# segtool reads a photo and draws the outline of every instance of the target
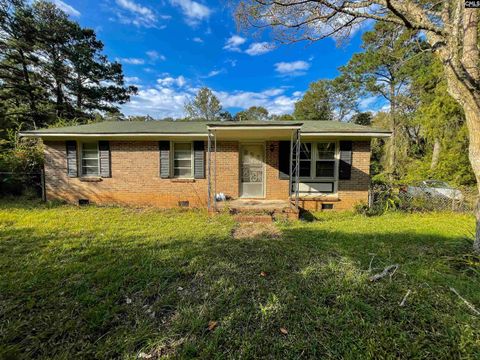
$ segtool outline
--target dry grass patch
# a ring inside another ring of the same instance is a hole
[[[233,231],[232,235],[234,239],[243,239],[266,238],[277,238],[281,236],[281,232],[280,231],[275,224],[246,222],[245,223],[241,222]]]

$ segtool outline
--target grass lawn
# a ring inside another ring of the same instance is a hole
[[[274,359],[299,358],[480,358],[480,320],[448,287],[455,287],[465,299],[480,309],[480,279],[478,263],[469,264],[462,255],[469,254],[474,223],[473,216],[445,213],[411,215],[395,213],[369,218],[347,214],[320,214],[316,221],[278,224],[278,236],[261,235],[254,238],[233,238],[231,234],[235,224],[229,216],[208,217],[204,212],[183,212],[90,207],[54,206],[3,201],[0,206],[0,358],[55,358],[70,359],[117,358],[134,359],[142,352],[153,357],[244,358],[265,357]],[[369,276],[396,262],[401,266],[393,276],[371,284]],[[398,306],[409,289],[411,293],[403,307]]]

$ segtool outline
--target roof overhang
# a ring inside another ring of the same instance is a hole
[[[87,139],[96,140],[102,139],[107,140],[161,140],[165,139],[178,140],[200,140],[208,138],[208,134],[199,132],[195,133],[154,133],[150,132],[146,133],[129,133],[125,132],[119,133],[85,133],[59,132],[25,131],[18,134],[23,137],[35,137],[47,140]],[[213,124],[208,126],[208,130],[215,135],[218,140],[238,140],[242,141],[249,140],[290,140],[292,135],[293,131],[301,129],[301,124],[271,125],[233,125],[225,126]],[[345,132],[301,132],[301,138],[306,139],[349,139],[353,140],[357,139],[362,140],[374,138],[387,138],[391,136],[391,132]]]
[[[294,131],[302,129],[303,122],[283,124],[279,123],[271,124],[251,124],[238,122],[240,123],[230,124],[213,123],[207,125],[207,129],[214,134],[217,139],[224,140],[258,141],[265,140],[269,140],[290,139]]]
[[[301,137],[304,138],[347,138],[352,139],[363,138],[361,139],[370,138],[389,138],[392,134],[389,132],[331,132],[301,132]]]
[[[87,133],[83,134],[79,133],[45,133],[30,131],[32,132],[20,132],[19,135],[23,137],[32,137],[41,138],[44,140],[56,140],[79,139],[89,139],[96,140],[94,139],[117,140],[160,140],[168,138],[169,139],[205,139],[209,136],[205,133]]]

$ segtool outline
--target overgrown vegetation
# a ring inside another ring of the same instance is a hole
[[[242,358],[383,358],[391,356],[405,358],[476,358],[480,352],[480,329],[478,318],[448,287],[453,287],[474,306],[480,308],[479,262],[474,256],[464,257],[470,250],[474,219],[467,215],[443,213],[417,215],[396,213],[370,218],[348,214],[316,214],[316,221],[278,224],[279,234],[254,238],[232,238],[234,224],[228,216],[210,217],[204,212],[181,212],[116,208],[81,207],[3,201],[0,209],[0,358],[136,358],[141,353],[155,357]],[[368,280],[370,276],[395,263],[401,264],[394,275],[373,283]],[[403,307],[399,305],[408,290],[412,290]]]

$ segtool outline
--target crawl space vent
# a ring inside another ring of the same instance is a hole
[[[327,204],[323,203],[321,207],[322,210],[332,210],[333,208],[333,204]]]
[[[78,201],[78,205],[82,206],[89,205],[90,203],[88,199],[79,199]]]
[[[189,201],[179,201],[178,204],[179,207],[189,207]]]

